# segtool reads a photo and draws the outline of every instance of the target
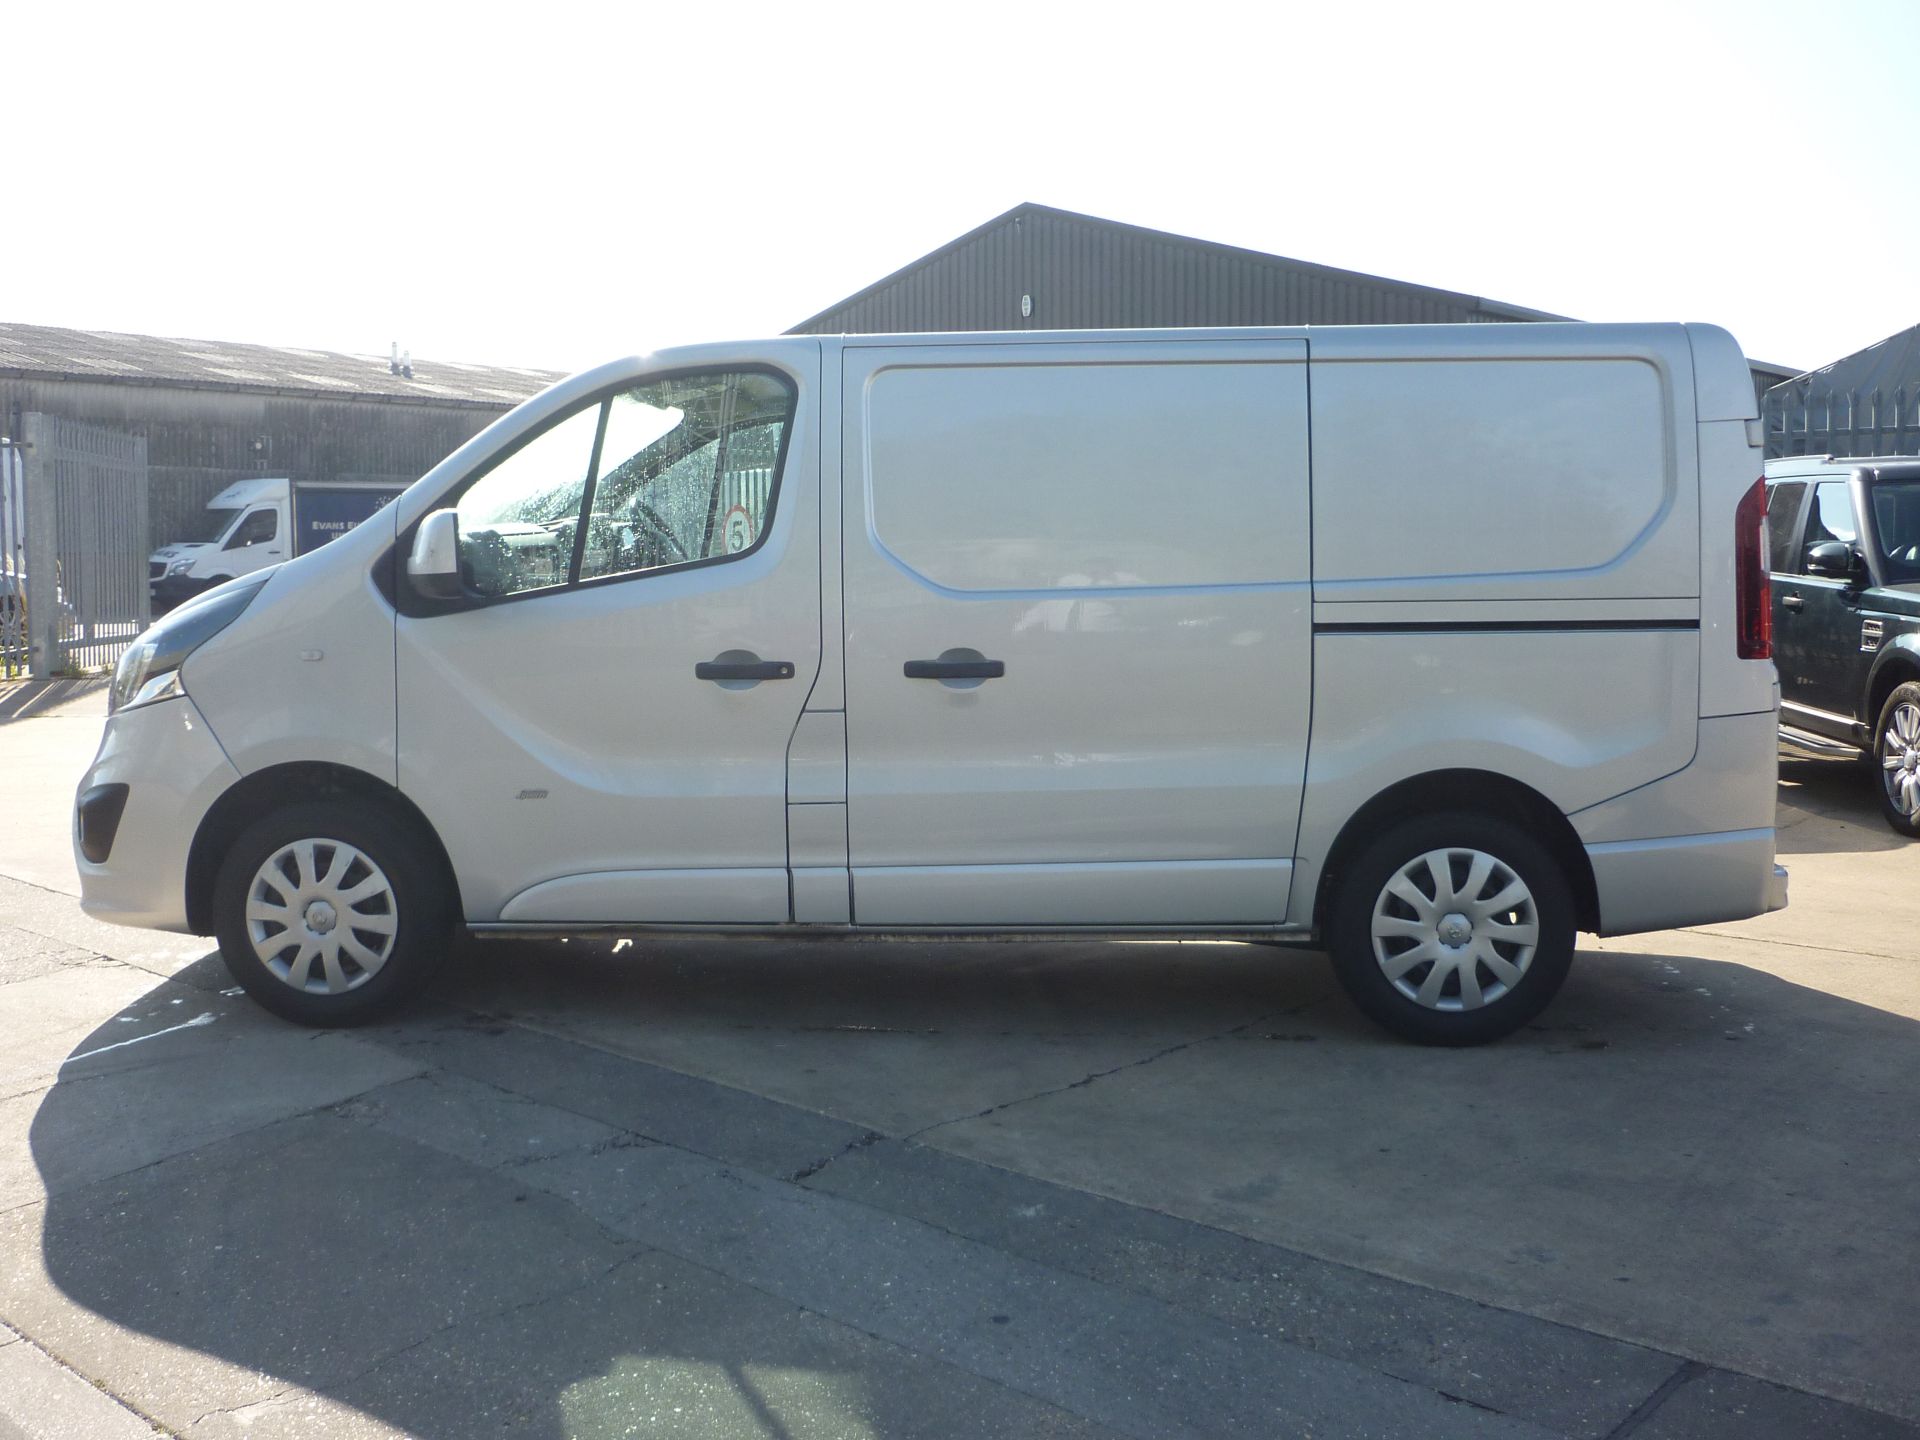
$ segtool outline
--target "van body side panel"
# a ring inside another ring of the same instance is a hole
[[[846,344],[844,408],[848,816],[856,924],[1042,925],[1096,922],[1124,913],[1171,923],[1278,924],[1284,915],[1303,773],[1310,688],[1305,347],[1299,340],[1230,341],[1157,337],[1149,341],[914,346]],[[963,681],[906,677],[905,665],[958,654],[1003,664],[1001,676]]]
[[[1698,636],[1691,628],[1623,629],[1528,629],[1515,620],[1511,629],[1430,628],[1343,630],[1320,624],[1315,639],[1315,725],[1289,921],[1311,925],[1321,867],[1348,819],[1372,798],[1397,783],[1440,770],[1478,770],[1518,780],[1569,813],[1593,805],[1688,765],[1695,748]]]
[[[1312,337],[1315,647],[1314,735],[1291,920],[1310,924],[1322,863],[1350,815],[1392,784],[1438,770],[1479,769],[1523,783],[1571,815],[1688,770],[1698,748],[1705,649],[1730,644],[1734,493],[1725,503],[1724,545],[1705,528],[1693,337],[1684,326],[1599,326],[1340,330]],[[1751,821],[1766,781],[1749,770],[1741,796],[1717,808],[1692,789],[1597,822],[1611,837],[1638,842],[1617,827],[1666,824],[1665,809],[1694,814],[1699,832],[1732,830]],[[1716,331],[1702,338],[1714,404],[1724,402],[1731,340]],[[1602,916],[1625,914],[1610,877],[1636,875],[1635,861],[1613,860],[1600,876]],[[1764,895],[1771,873],[1770,862],[1738,885]],[[1708,520],[1719,526],[1720,465]],[[1733,766],[1749,765],[1748,745],[1735,744]],[[1703,581],[1703,556],[1727,575]]]
[[[1482,327],[1337,330],[1312,338],[1314,593],[1320,603],[1698,598],[1700,570],[1691,356],[1681,326]]]
[[[501,923],[618,924],[643,914],[651,924],[782,923],[788,918],[788,879],[785,867],[697,869],[660,868],[571,875],[538,884],[515,895],[498,913]]]
[[[1578,836],[1588,844],[1766,828],[1774,825],[1778,743],[1776,714],[1770,709],[1749,714],[1703,718],[1699,725],[1697,750],[1690,764],[1672,774],[1576,812],[1569,817]]]
[[[957,866],[885,866],[856,868],[853,876],[861,925],[985,927],[1005,924],[1008,912],[1047,917],[1031,924],[1107,926],[1217,926],[1274,924],[1274,897],[1288,894],[1291,866],[1286,860]]]

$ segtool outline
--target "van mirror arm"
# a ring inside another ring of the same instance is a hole
[[[407,573],[414,589],[425,598],[437,600],[456,600],[465,598],[467,593],[460,576],[458,518],[454,509],[441,509],[428,514],[419,524],[407,565]]]

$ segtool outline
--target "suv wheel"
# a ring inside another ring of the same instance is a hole
[[[1539,1014],[1564,982],[1573,955],[1574,917],[1569,885],[1553,857],[1527,834],[1506,822],[1466,811],[1405,820],[1379,835],[1337,881],[1329,916],[1330,953],[1338,979],[1363,1013],[1398,1036],[1428,1045],[1472,1045],[1503,1037]]]
[[[414,825],[376,805],[317,801],[294,805],[259,820],[243,832],[226,855],[214,890],[215,924],[222,956],[234,979],[268,1010],[296,1023],[321,1026],[357,1024],[398,1002],[427,979],[450,945],[453,918],[449,890]]]
[[[1879,794],[1886,819],[1893,829],[1906,836],[1920,838],[1920,683],[1908,682],[1898,685],[1887,698],[1876,723],[1873,752],[1880,776]]]

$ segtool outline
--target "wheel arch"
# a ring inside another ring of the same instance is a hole
[[[1910,633],[1898,637],[1886,645],[1876,659],[1868,684],[1866,714],[1861,718],[1871,745],[1881,712],[1891,692],[1904,682],[1920,682],[1920,633]]]
[[[251,824],[285,806],[316,800],[335,800],[381,807],[416,829],[446,881],[456,917],[460,914],[458,881],[446,848],[423,812],[397,788],[373,775],[348,766],[319,762],[298,762],[270,766],[247,775],[226,790],[203,817],[190,847],[186,875],[186,908],[190,932],[204,936],[214,934],[213,896],[220,865],[235,839]]]
[[[1325,935],[1331,898],[1344,870],[1387,823],[1415,814],[1457,810],[1487,815],[1521,826],[1545,847],[1560,865],[1575,904],[1577,930],[1598,931],[1600,921],[1596,883],[1590,859],[1569,819],[1550,799],[1518,780],[1493,772],[1470,769],[1448,769],[1410,777],[1385,788],[1356,810],[1341,828],[1320,871],[1313,912],[1314,928]]]

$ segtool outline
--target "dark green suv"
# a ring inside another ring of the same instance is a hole
[[[1797,457],[1767,462],[1774,652],[1782,690],[1783,748],[1805,756],[1863,756],[1874,769],[1883,811],[1895,831],[1920,838],[1920,459]]]

